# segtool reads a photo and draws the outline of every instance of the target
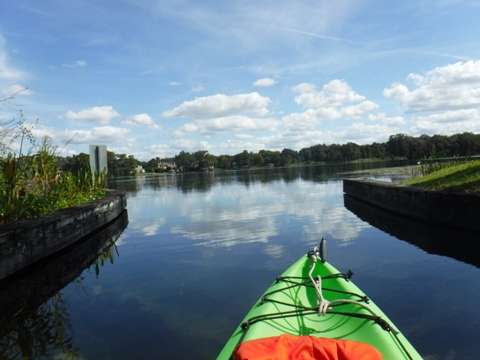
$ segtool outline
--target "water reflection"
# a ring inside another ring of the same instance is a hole
[[[119,217],[105,227],[58,254],[37,264],[22,273],[14,275],[0,282],[0,359],[22,359],[53,358],[57,354],[62,353],[68,358],[77,358],[80,350],[75,347],[71,335],[73,331],[65,296],[61,291],[66,286],[72,282],[81,284],[83,278],[79,275],[87,268],[92,269],[98,277],[103,266],[108,262],[113,264],[115,256],[118,252],[117,247],[113,245],[128,224],[128,217],[126,209]]]
[[[332,166],[276,169],[262,169],[254,171],[190,174],[143,178],[144,191],[139,202],[129,201],[129,207],[136,216],[130,228],[143,236],[162,238],[173,235],[192,240],[196,246],[215,247],[232,247],[241,244],[261,243],[268,244],[276,237],[285,233],[285,228],[295,225],[291,230],[292,234],[301,241],[307,242],[330,235],[346,243],[356,238],[361,230],[368,225],[363,222],[350,221],[355,218],[338,200],[342,184],[340,178],[333,178],[332,173],[345,169],[345,165]],[[268,247],[265,251],[275,257],[281,256],[281,249]]]
[[[344,194],[344,203],[346,208],[363,220],[375,227],[402,240],[406,241],[417,246],[431,254],[447,256],[475,266],[480,268],[480,249],[478,246],[478,232],[471,231],[464,229],[437,225],[421,222],[417,220],[397,215],[373,206]]]
[[[345,208],[341,178],[356,167],[333,166],[166,176],[129,178],[115,184],[121,189],[132,188],[127,194],[129,225],[115,244],[122,243],[119,259],[114,248],[97,262],[83,264],[78,269],[89,268],[78,276],[79,270],[70,275],[63,268],[76,261],[74,257],[51,271],[50,278],[37,280],[43,284],[38,290],[32,284],[9,302],[4,303],[7,293],[0,289],[0,315],[9,319],[0,320],[0,358],[22,357],[19,343],[38,342],[25,349],[24,354],[40,353],[41,345],[50,352],[42,358],[65,358],[67,354],[84,359],[118,359],[183,358],[187,348],[192,359],[214,359],[236,326],[272,280],[323,236],[329,240],[329,258],[342,272],[351,269],[356,272],[355,282],[373,298],[427,359],[445,359],[449,358],[476,359],[480,346],[476,340],[480,323],[477,304],[480,293],[480,279],[477,268],[445,257],[430,255],[419,248],[377,229]],[[15,322],[17,318],[24,324],[49,328],[52,334],[16,335],[23,327]],[[50,291],[47,283],[66,277]],[[47,322],[34,318],[48,313]],[[69,278],[74,281],[62,288]],[[23,296],[33,303],[22,302]],[[107,266],[114,259],[116,266]],[[192,178],[195,185],[186,184]],[[404,224],[400,230],[412,227]]]
[[[403,166],[410,164],[405,160],[397,160],[395,161],[380,161],[372,163],[350,163],[328,164],[320,166],[306,166],[298,167],[247,169],[235,171],[224,171],[212,172],[151,175],[150,174],[110,179],[109,184],[114,188],[121,191],[127,192],[129,196],[134,196],[141,190],[147,187],[156,190],[164,188],[176,188],[183,193],[196,192],[209,192],[215,184],[222,183],[226,184],[239,183],[247,187],[257,183],[267,184],[280,181],[286,183],[295,182],[299,180],[318,182],[324,182],[336,176],[339,180],[342,176],[341,173],[386,167]]]

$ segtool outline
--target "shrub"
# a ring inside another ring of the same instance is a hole
[[[91,169],[75,174],[59,171],[57,159],[57,150],[49,137],[44,137],[39,147],[32,141],[32,149],[28,155],[22,156],[10,152],[0,160],[1,165],[0,178],[0,224],[11,222],[26,218],[33,218],[62,209],[100,198],[105,196],[104,184],[105,174],[92,174]]]

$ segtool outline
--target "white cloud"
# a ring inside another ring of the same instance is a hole
[[[439,133],[449,135],[456,133],[467,132],[480,132],[480,111],[476,109],[465,109],[463,110],[449,111],[442,113],[434,114],[427,116],[418,116],[413,119],[416,123],[414,130],[418,133],[427,133],[432,134]]]
[[[111,145],[115,143],[119,143],[123,145],[130,143],[132,139],[127,136],[131,133],[130,129],[107,126],[93,127],[87,130],[70,130],[58,127],[43,126],[41,122],[36,126],[31,128],[35,138],[41,138],[48,135],[53,141],[55,145],[62,149],[62,155],[69,155],[80,152],[88,153],[88,146],[92,144],[102,144]],[[72,150],[72,147],[76,148],[78,150]],[[27,126],[32,126],[31,124],[27,124]]]
[[[68,137],[72,138],[72,144],[87,144],[103,143],[108,144],[120,141],[124,141],[126,136],[130,133],[130,130],[125,128],[120,128],[109,126],[104,126],[100,127],[94,127],[90,130],[83,130],[69,131],[67,135]]]
[[[171,144],[155,144],[144,148],[144,158],[149,159],[153,158],[159,156],[157,157],[163,158],[172,156],[177,155],[179,151],[173,150]]]
[[[192,87],[191,90],[193,92],[200,92],[204,90],[204,87],[201,85],[196,85]]]
[[[0,95],[5,98],[8,98],[15,95],[15,96],[20,95],[32,95],[33,91],[22,85],[19,84],[15,84],[2,89],[0,89]]]
[[[7,49],[5,49],[6,45],[6,41],[2,35],[0,35],[0,80],[4,80],[17,81],[22,79],[26,77],[26,73],[11,66],[9,62]]]
[[[179,86],[180,84],[180,82],[174,81],[173,81],[169,83],[169,85],[174,86]]]
[[[93,107],[82,110],[78,112],[68,111],[64,116],[69,119],[75,120],[79,120],[93,122],[97,122],[100,124],[107,124],[114,118],[121,115],[115,111],[112,106],[99,106]]]
[[[294,131],[304,131],[309,129],[313,129],[316,126],[321,123],[322,117],[315,109],[309,109],[302,113],[292,113],[283,117],[282,120],[285,126],[290,129]]]
[[[350,102],[356,102],[365,100],[365,97],[360,95],[353,91],[346,81],[335,79],[324,85],[321,91],[317,91],[315,85],[306,83],[300,84],[292,88],[293,91],[301,93],[295,97],[295,102],[300,105],[306,108],[337,107]]]
[[[252,139],[255,137],[249,134],[237,133],[235,135],[234,133],[234,138],[239,139]]]
[[[415,119],[422,120],[427,120],[432,122],[441,123],[453,123],[469,121],[474,120],[479,120],[479,110],[473,109],[465,109],[463,110],[449,111],[442,113],[429,115],[429,116],[420,117],[416,117]]]
[[[351,141],[360,144],[366,144],[376,142],[385,142],[392,133],[392,127],[385,125],[368,125],[361,122],[359,123],[355,123],[345,128],[334,135],[334,139],[343,139],[343,141],[336,140],[341,143]]]
[[[138,114],[133,116],[127,120],[122,122],[123,124],[137,127],[146,126],[152,129],[160,129],[160,127],[156,124],[154,119],[149,115],[145,113],[141,113],[143,114]]]
[[[380,106],[375,103],[371,101],[367,100],[360,103],[361,104],[347,106],[339,109],[336,118],[344,117],[349,118],[357,118],[369,111],[376,109]]]
[[[228,154],[232,155],[237,154],[246,150],[256,152],[263,149],[266,149],[274,151],[284,149],[278,145],[280,138],[277,135],[273,136],[269,135],[267,136],[258,136],[249,138],[245,137],[244,138],[235,136],[234,137],[220,143],[215,147],[216,153],[221,154]]]
[[[254,131],[264,130],[271,131],[275,130],[279,126],[280,122],[274,118],[254,118],[246,116],[238,115],[236,116],[227,116],[219,118],[215,118],[202,120],[197,120],[192,123],[188,123],[182,126],[179,130],[181,132],[194,132],[206,135],[217,133],[241,131],[245,130]]]
[[[395,83],[389,88],[383,89],[383,96],[397,99],[406,113],[430,111],[452,110],[456,109],[477,107],[480,106],[480,61],[470,61],[466,62],[459,62],[441,67],[438,67],[422,75],[413,73],[408,76],[408,80],[412,81],[417,86],[414,90],[410,91],[406,85],[399,83]]]
[[[229,95],[220,94],[204,97],[197,98],[191,101],[186,101],[179,106],[169,111],[164,112],[162,115],[167,118],[178,117],[187,117],[197,119],[210,119],[229,116],[242,114],[244,115],[263,116],[268,113],[267,107],[271,99],[261,96],[258,92],[253,92],[248,94]]]
[[[200,149],[205,150],[211,150],[211,145],[205,142],[196,140],[179,137],[179,138],[176,137],[174,142],[169,145],[168,153],[170,156],[178,154],[181,151],[194,152]],[[164,149],[162,146],[160,149]]]
[[[21,70],[17,69],[11,65],[8,57],[8,53],[5,48],[6,42],[2,35],[0,35],[0,80],[17,81],[25,79],[28,75],[27,73]]]
[[[62,64],[63,67],[74,68],[82,67],[86,67],[87,66],[87,62],[83,60],[78,60],[71,64]]]
[[[277,82],[277,80],[270,78],[263,78],[256,80],[252,85],[256,87],[267,87],[275,85]]]
[[[387,117],[385,113],[381,113],[377,114],[374,114],[376,115],[370,114],[368,117],[369,120],[374,122],[378,122],[384,125],[396,126],[403,125],[407,122],[405,120],[404,118],[400,116],[392,117]]]
[[[303,83],[293,87],[292,90],[299,93],[295,98],[295,102],[307,109],[301,113],[292,113],[285,116],[281,119],[286,127],[293,131],[299,131],[310,130],[319,125],[323,120],[346,119],[358,119],[366,113],[379,107],[377,104],[354,92],[346,82],[341,80],[333,80],[323,86],[322,91],[317,91],[315,85],[307,83]],[[357,104],[349,104],[354,102],[360,102]]]

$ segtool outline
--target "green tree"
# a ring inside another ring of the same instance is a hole
[[[284,166],[294,163],[298,162],[300,157],[298,152],[294,150],[286,148],[284,148],[281,153],[280,155],[281,159],[281,165]]]
[[[251,165],[250,162],[250,153],[246,150],[242,151],[244,152],[234,155],[234,161],[237,167],[248,167]]]
[[[217,166],[221,169],[231,169],[233,160],[231,156],[229,155],[219,155],[217,159]]]
[[[188,152],[182,151],[177,155],[175,157],[175,162],[177,166],[180,171],[191,171],[196,169],[197,165],[197,161],[195,157]]]
[[[307,163],[311,161],[312,161],[312,153],[310,149],[311,148],[304,148],[299,151],[300,161]]]
[[[344,161],[344,157],[342,149],[342,146],[339,144],[331,144],[327,149],[327,156],[326,160],[329,161]]]
[[[480,135],[476,135],[469,132],[465,132],[460,134],[456,134],[452,136],[452,152],[464,156],[469,156],[474,155],[480,153]]]
[[[80,153],[80,154],[65,158],[62,162],[62,167],[60,168],[64,171],[69,171],[73,173],[77,173],[82,172],[89,170],[90,159],[88,154],[82,153]]]
[[[351,142],[348,142],[348,143],[341,146],[341,150],[343,154],[343,157],[344,161],[352,161],[360,159],[362,157],[361,153],[361,149],[359,145],[355,143]]]
[[[125,170],[124,175],[134,174],[137,167],[140,163],[133,155],[128,155],[125,160]]]
[[[329,158],[329,148],[324,144],[319,144],[310,147],[311,155],[311,160],[315,162],[322,162],[330,160],[333,160]]]
[[[385,144],[383,143],[378,143],[374,142],[374,143],[370,145],[366,145],[366,158],[373,158],[382,159],[386,157],[386,151]]]
[[[116,155],[114,152],[110,151],[107,150],[107,163],[108,171],[110,176],[119,176],[122,174],[119,172],[119,168],[117,160]]]
[[[210,170],[214,168],[217,162],[217,158],[213,155],[209,154],[207,150],[199,150],[193,154],[193,156],[196,160],[196,169],[199,171],[206,170]]]
[[[267,165],[272,164],[275,166],[280,166],[281,164],[281,158],[280,153],[279,151],[261,150],[259,152],[260,156],[261,155],[264,160],[264,164]]]
[[[263,157],[260,153],[250,153],[251,164],[254,166],[262,167],[265,165],[265,161]]]
[[[155,157],[150,160],[143,165],[141,166],[144,166],[146,172],[158,172],[159,170],[160,157]]]
[[[404,134],[400,133],[401,134],[391,135],[387,143],[387,150],[389,154],[392,158],[395,157],[408,157],[409,155],[409,151],[408,136]]]

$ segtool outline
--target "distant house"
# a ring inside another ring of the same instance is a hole
[[[159,162],[158,164],[158,168],[162,170],[176,170],[177,168],[176,164],[174,163],[163,162]]]
[[[145,171],[141,165],[137,165],[135,169],[135,173],[145,173]]]

